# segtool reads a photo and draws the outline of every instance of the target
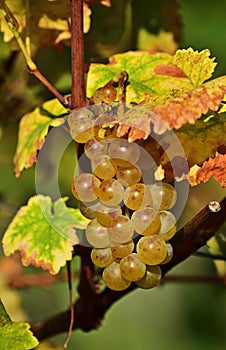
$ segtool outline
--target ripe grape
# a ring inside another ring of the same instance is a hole
[[[108,228],[108,232],[110,239],[113,243],[117,243],[122,244],[127,242],[132,239],[133,233],[134,233],[134,229],[133,225],[131,221],[128,217],[123,215],[119,215],[111,220],[111,221]]]
[[[152,235],[158,233],[160,228],[161,223],[159,213],[155,210],[149,207],[146,207],[134,212],[132,215],[131,219],[134,225],[134,228],[137,233],[143,235]]]
[[[97,197],[96,192],[99,187],[101,183],[99,179],[93,175],[88,173],[84,173],[75,177],[72,183],[72,192],[75,197],[79,200],[87,203],[92,202],[97,199]]]
[[[131,186],[139,182],[141,178],[142,175],[139,169],[135,166],[131,164],[131,166],[127,167],[118,167],[116,174],[116,178],[121,182],[123,186]]]
[[[84,203],[80,201],[78,201],[78,207],[82,215],[87,218],[91,220],[92,220],[97,217],[96,216],[95,205],[91,206],[93,205],[87,205]]]
[[[99,140],[110,140],[116,137],[118,123],[113,116],[107,115],[100,115],[96,120],[94,124],[94,134],[96,139]]]
[[[156,265],[160,263],[166,258],[167,254],[167,250],[166,243],[160,235],[156,234],[149,236],[145,236],[140,239],[137,244],[137,253],[141,260],[145,263],[149,265]]]
[[[107,103],[111,103],[114,102],[117,96],[117,92],[115,88],[112,86],[104,86],[102,89],[101,93],[103,102]]]
[[[104,248],[109,247],[111,243],[109,237],[108,233],[107,228],[98,223],[96,219],[94,219],[87,225],[86,232],[86,238],[89,243],[96,248]]]
[[[114,260],[112,253],[111,248],[93,248],[91,252],[91,259],[93,263],[97,266],[101,268],[103,268],[111,264]]]
[[[167,211],[160,211],[159,213],[161,224],[161,225],[159,233],[165,241],[167,241],[169,240],[175,235],[176,231],[176,222],[177,222],[176,218],[171,212]]]
[[[99,223],[104,226],[109,226],[110,223],[113,218],[122,214],[122,210],[121,210],[120,206],[109,207],[101,203],[99,203],[96,208],[96,218]]]
[[[111,264],[106,267],[103,271],[102,278],[107,287],[113,290],[118,291],[124,290],[128,288],[130,286],[131,282],[122,277],[120,269],[119,263],[115,262],[112,262]]]
[[[156,266],[147,266],[146,272],[144,276],[139,280],[135,282],[138,287],[142,289],[150,289],[160,284],[162,273],[160,268],[157,264]]]
[[[140,183],[127,187],[124,194],[124,203],[126,207],[132,210],[138,210],[145,207],[149,205],[151,201],[151,196],[150,192],[148,188],[145,184],[141,183]]]
[[[71,135],[74,140],[79,143],[85,143],[91,138],[94,136],[94,124],[93,113],[89,110],[85,108],[84,108],[73,111],[72,111],[68,118],[68,122],[70,130]]]
[[[130,281],[136,281],[142,278],[144,275],[146,271],[146,266],[141,260],[136,253],[131,253],[131,254],[121,259],[120,264],[120,268],[122,276],[126,279]]]
[[[93,138],[86,142],[86,143],[84,147],[84,151],[87,157],[92,160],[97,158],[98,156],[105,155],[107,154],[108,144],[107,142],[103,141],[99,141],[94,138]]]
[[[117,165],[126,167],[132,163],[134,164],[139,158],[140,154],[140,150],[138,145],[134,143],[129,143],[126,139],[118,138],[114,138],[116,139],[112,140],[109,146],[108,153],[109,154],[111,158],[116,159],[116,161]]]
[[[161,265],[166,264],[172,259],[173,255],[173,247],[170,243],[166,243],[167,249],[167,255],[165,259],[159,264]]]
[[[111,158],[107,155],[102,155],[93,160],[93,171],[95,175],[101,179],[110,179],[114,177],[116,173],[117,169],[117,167]]]
[[[157,210],[168,210],[174,206],[176,202],[177,198],[177,195],[175,190],[173,186],[167,183],[162,182],[164,183],[159,183],[151,185],[149,185],[149,189],[151,193],[152,201],[152,207]]]
[[[112,179],[108,178],[110,179],[105,179],[101,184],[98,190],[97,189],[97,194],[100,200],[105,204],[109,206],[115,206],[119,204],[123,199],[124,195],[124,189],[123,187],[118,180]]]
[[[131,240],[130,241],[123,244],[115,245],[111,247],[112,253],[114,258],[123,258],[127,256],[133,252],[134,248],[134,242],[135,241]]]

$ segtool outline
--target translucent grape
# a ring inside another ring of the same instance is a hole
[[[137,233],[143,235],[152,235],[158,233],[160,228],[161,223],[159,213],[155,210],[149,207],[146,207],[134,212],[132,215],[131,219],[134,225],[134,228]]]
[[[94,124],[94,134],[96,139],[99,140],[110,140],[116,137],[117,131],[117,127],[118,123],[113,116],[107,115],[100,115],[96,120]]]
[[[162,273],[160,268],[157,264],[156,266],[147,266],[146,272],[144,276],[139,280],[135,282],[138,287],[142,289],[150,289],[160,284]]]
[[[133,252],[134,248],[134,242],[135,241],[131,240],[128,242],[123,244],[115,245],[111,247],[112,253],[114,258],[123,258],[127,256]]]
[[[105,155],[107,154],[108,144],[107,142],[103,141],[99,141],[94,138],[93,138],[86,142],[86,143],[84,147],[84,151],[87,157],[92,160],[97,158],[98,156]]]
[[[93,98],[93,102],[98,105],[102,103],[103,102],[102,93],[102,88],[98,88],[94,93]]]
[[[109,206],[116,206],[123,200],[124,196],[124,189],[123,187],[118,180],[112,179],[107,179],[103,181],[102,182],[97,191],[97,194],[100,200],[105,204]]]
[[[132,210],[138,210],[145,207],[149,205],[151,201],[151,196],[150,192],[148,188],[145,184],[140,183],[127,187],[124,194],[124,203],[126,207]]]
[[[120,268],[122,276],[126,279],[130,281],[136,281],[142,278],[144,275],[146,271],[146,264],[144,264],[136,253],[131,253],[131,254],[121,259],[120,264]]]
[[[93,247],[98,248],[104,248],[109,247],[111,243],[109,237],[108,233],[107,228],[98,223],[96,219],[93,219],[88,225],[86,229],[86,238],[87,240]]]
[[[97,217],[96,216],[95,206],[84,205],[86,204],[80,201],[78,201],[78,207],[82,215],[91,220],[92,220]]]
[[[135,166],[131,164],[131,166],[127,167],[118,167],[116,174],[116,178],[124,185],[122,186],[130,186],[135,184],[139,182],[141,178],[142,175],[139,169]]]
[[[94,136],[94,118],[93,113],[89,110],[85,108],[84,108],[73,111],[68,118],[68,122],[70,130],[71,135],[74,140],[79,143],[85,143],[91,138]]]
[[[102,155],[93,160],[93,166],[92,166],[94,174],[101,179],[110,179],[114,177],[116,173],[117,169],[117,167],[113,161],[108,155]]]
[[[167,255],[165,259],[160,263],[160,265],[167,264],[173,257],[173,247],[170,243],[166,243],[167,251]]]
[[[159,213],[160,217],[161,225],[159,233],[165,241],[167,241],[169,240],[175,235],[176,231],[176,225],[177,221],[176,218],[171,212],[167,211],[160,211]]]
[[[97,197],[96,192],[99,187],[101,183],[99,179],[93,175],[88,173],[83,173],[74,178],[74,179],[72,183],[72,192],[75,197],[79,200],[87,203],[92,202],[97,199]]]
[[[131,221],[127,216],[121,215],[112,219],[109,225],[108,229],[108,233],[111,241],[117,244],[117,243],[122,244],[127,242],[132,239],[133,233],[134,233],[134,229],[133,225]]]
[[[112,86],[106,86],[102,88],[102,92],[101,93],[103,101],[103,102],[107,103],[111,103],[114,102],[117,96],[117,92],[115,88]]]
[[[102,278],[106,286],[111,289],[117,291],[125,290],[126,289],[130,286],[131,282],[122,277],[120,269],[119,263],[115,262],[113,262],[105,268],[102,275]]]
[[[157,265],[163,261],[166,258],[167,254],[167,250],[166,243],[163,238],[159,235],[155,234],[150,236],[145,236],[140,239],[137,244],[137,253],[141,260],[145,263],[149,265]]]
[[[101,203],[99,203],[96,208],[96,218],[99,223],[104,226],[109,226],[110,223],[113,218],[122,214],[122,211],[120,206],[113,207],[109,207]]]
[[[91,252],[91,259],[93,263],[97,266],[101,268],[103,268],[111,264],[114,260],[112,253],[111,248],[101,248],[103,249],[97,248],[93,248]]]
[[[118,138],[114,138],[109,145],[108,153],[112,158],[117,160],[116,161],[117,165],[122,166],[128,166],[128,164],[132,163],[134,164],[139,158],[140,154],[140,150],[138,145],[134,143],[129,143],[126,139]]]
[[[159,183],[151,185],[149,185],[149,189],[151,193],[152,201],[152,207],[157,210],[168,210],[174,206],[176,202],[177,198],[177,194],[173,186],[167,183],[162,182],[164,183]]]

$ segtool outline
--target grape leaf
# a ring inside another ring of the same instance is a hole
[[[58,126],[64,123],[64,118],[60,116],[66,112],[66,109],[59,103],[57,99],[55,99],[45,102],[44,102],[42,106],[38,107],[32,112],[27,114],[21,119],[19,127],[18,141],[17,146],[16,153],[14,159],[15,168],[14,169],[17,178],[19,177],[22,170],[30,167],[36,162],[38,149],[39,151],[43,144],[49,128],[51,126]]]
[[[53,274],[58,273],[60,268],[65,265],[67,260],[72,260],[73,245],[78,244],[78,239],[75,228],[84,229],[89,221],[82,216],[78,209],[67,208],[64,203],[66,199],[59,199],[52,204],[51,198],[43,195],[39,195],[30,198],[27,205],[20,208],[5,232],[2,242],[5,255],[8,256],[17,250],[21,250],[22,261],[25,266],[32,264],[37,267],[41,267]]]
[[[29,330],[30,326],[28,323],[16,322],[12,322],[3,305],[2,301],[0,299],[0,349],[9,349],[26,350],[34,348],[38,345],[38,341],[33,335],[31,331]]]

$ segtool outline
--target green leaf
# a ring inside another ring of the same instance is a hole
[[[37,152],[41,149],[50,126],[58,126],[64,123],[64,118],[59,116],[67,112],[65,108],[61,105],[57,99],[54,99],[49,101],[44,102],[42,106],[38,107],[32,112],[27,114],[21,119],[19,127],[18,141],[17,146],[16,153],[14,159],[15,168],[14,169],[16,177],[19,177],[22,170],[29,168],[36,162],[37,156]]]
[[[205,81],[211,77],[217,64],[214,62],[215,58],[210,58],[210,50],[206,49],[200,52],[195,51],[191,48],[186,49],[177,50],[173,58],[172,63],[178,67],[184,72],[191,82],[194,87],[201,85]]]
[[[28,323],[17,322],[12,322],[3,305],[2,301],[0,299],[0,346],[1,350],[6,349],[27,350],[35,347],[38,345],[38,341],[33,335],[31,331],[29,330],[30,326]]]
[[[225,257],[226,255],[226,224],[225,222],[219,230],[218,230],[217,234],[208,241],[208,248],[211,254],[216,255],[221,255]],[[214,260],[214,263],[216,268],[219,275],[220,276],[224,278],[226,275],[226,261],[222,260]]]
[[[151,53],[147,51],[131,51],[121,54],[116,54],[109,59],[109,64],[91,64],[89,70],[87,78],[87,93],[88,97],[92,96],[97,88],[104,86],[111,79],[118,81],[119,72],[125,70],[129,75],[129,84],[127,88],[127,103],[134,102],[139,103],[145,100],[144,106],[148,103],[148,107],[161,103],[170,98],[174,98],[192,89],[196,86],[202,84],[206,79],[210,78],[216,65],[209,57],[210,53],[208,49],[200,52],[195,51],[191,48],[185,50],[177,50],[174,56],[166,53]]]
[[[16,215],[13,219],[5,233],[2,242],[5,255],[8,256],[17,250],[21,250],[22,261],[25,266],[32,264],[37,267],[41,267],[53,274],[57,274],[61,267],[65,265],[67,260],[71,260],[72,256],[73,246],[78,243],[78,239],[75,228],[84,229],[89,221],[83,217],[78,209],[68,208],[65,205],[65,199],[58,199],[54,204],[48,196],[39,195],[30,198],[27,205],[20,208]]]

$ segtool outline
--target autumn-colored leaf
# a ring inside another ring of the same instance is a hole
[[[37,156],[37,152],[41,149],[50,126],[58,126],[64,123],[64,118],[59,116],[67,112],[65,108],[61,105],[57,99],[53,99],[42,104],[42,106],[38,107],[32,112],[27,114],[21,119],[19,127],[18,141],[17,146],[16,153],[14,159],[15,168],[14,169],[17,178],[19,177],[22,170],[29,168],[36,162]]]
[[[0,299],[0,346],[1,350],[6,349],[27,350],[36,347],[38,344],[38,340],[35,338],[30,330],[30,326],[28,323],[16,322],[12,322],[3,305],[2,301]]]
[[[25,266],[32,264],[37,267],[41,267],[53,274],[58,273],[60,268],[65,265],[67,260],[72,260],[73,245],[78,244],[78,238],[76,234],[76,228],[80,229],[84,229],[89,221],[82,216],[78,209],[67,208],[65,205],[65,199],[60,199],[53,203],[50,198],[42,195],[38,195],[30,198],[27,205],[20,208],[7,229],[2,240],[4,253],[7,257],[12,254],[17,250],[21,250],[22,261]]]

